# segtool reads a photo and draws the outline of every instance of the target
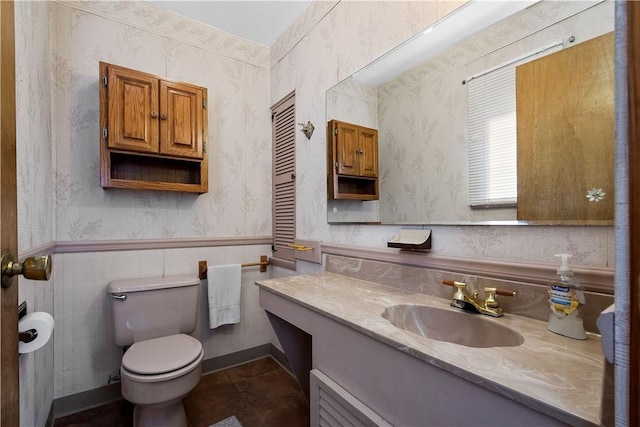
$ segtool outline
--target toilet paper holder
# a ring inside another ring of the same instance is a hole
[[[38,337],[38,333],[36,329],[30,329],[28,330],[23,332],[19,332],[19,341],[26,343],[32,342],[34,340]]]
[[[18,327],[18,350],[19,354],[29,353],[37,350],[46,344],[50,339],[53,331],[54,323],[54,319],[49,313],[43,312],[35,312],[27,314],[26,302],[22,302],[18,307],[19,316]]]
[[[30,329],[26,331],[19,332],[19,341],[26,343],[28,343],[36,339],[38,335],[37,329]],[[27,304],[24,300],[18,307],[18,319],[23,318],[27,313]]]

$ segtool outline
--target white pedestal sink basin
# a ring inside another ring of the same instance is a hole
[[[499,347],[509,347],[521,345],[524,341],[523,336],[511,329],[498,323],[498,320],[485,319],[483,315],[428,306],[403,304],[387,307],[381,316],[386,319],[393,325],[401,329],[435,340],[449,342],[470,347],[482,348]]]

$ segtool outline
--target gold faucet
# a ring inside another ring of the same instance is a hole
[[[499,317],[503,315],[503,311],[498,302],[497,295],[508,296],[515,296],[517,292],[508,290],[498,289],[494,287],[484,287],[483,290],[487,295],[484,301],[479,301],[479,294],[475,291],[472,296],[465,292],[466,287],[465,283],[452,280],[443,280],[443,285],[452,286],[456,288],[452,301],[450,305],[457,308],[471,310],[483,314],[495,317]]]

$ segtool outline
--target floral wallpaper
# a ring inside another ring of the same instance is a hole
[[[465,2],[434,1],[430,2],[341,2],[325,6],[323,13],[307,9],[273,47],[271,75],[271,103],[275,103],[288,93],[296,89],[296,122],[327,123],[326,91],[393,47],[445,16]],[[453,256],[548,262],[555,263],[553,254],[564,251],[575,251],[574,264],[613,267],[614,247],[613,227],[453,226],[424,226],[433,230],[433,252]],[[323,160],[326,155],[326,136],[324,132],[316,132],[309,142],[300,132],[296,144],[297,167],[296,214],[298,238],[369,247],[386,247],[386,242],[395,236],[399,226],[344,224],[339,225],[326,223],[329,205],[326,201],[326,167]],[[400,147],[399,141],[395,152],[392,146],[384,155],[398,158],[396,164],[407,170],[416,168],[420,158]],[[445,162],[439,166],[451,188],[456,188],[464,179]],[[435,191],[424,192],[408,183],[399,193],[413,194],[415,198],[434,201]],[[541,19],[537,17],[533,20],[522,18],[516,26],[517,34],[528,35]],[[593,32],[605,32],[611,21],[599,21],[591,24]],[[443,153],[434,153],[432,158],[422,157],[430,165],[447,158]],[[552,13],[566,2],[548,2],[551,9],[540,13]],[[416,123],[413,128],[417,133],[423,125],[429,130],[430,123]],[[454,140],[454,146],[464,147],[464,137]],[[566,34],[570,29],[561,24],[557,34]],[[578,9],[590,3],[573,1]],[[395,213],[401,215],[402,209],[397,200]],[[536,40],[529,50],[533,50],[538,45]],[[478,67],[487,68],[486,64],[478,63]],[[456,103],[454,97],[447,102]],[[451,133],[461,135],[461,131]]]
[[[56,239],[64,241],[185,237],[262,236],[271,234],[270,134],[271,130],[268,90],[268,49],[222,32],[174,16],[142,2],[71,2],[54,4],[53,26],[56,30],[53,45],[52,66],[56,107],[54,111],[55,147],[54,185],[56,189]],[[115,189],[102,190],[99,183],[98,78],[99,60],[206,87],[209,98],[209,192],[203,195]]]
[[[378,92],[381,172],[380,189],[382,199],[380,218],[385,223],[418,223],[483,220],[516,220],[516,209],[490,210],[471,210],[468,205],[467,86],[460,84],[464,79],[482,72],[573,35],[577,44],[614,30],[614,2],[603,2],[584,11],[584,2],[544,2],[488,30],[472,37],[459,46],[379,87]]]

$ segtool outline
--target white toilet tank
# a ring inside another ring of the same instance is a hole
[[[139,341],[182,333],[189,334],[195,329],[198,307],[200,280],[193,276],[167,276],[162,277],[122,280],[112,281],[108,286],[108,291],[112,312],[112,324],[116,346],[127,346]]]

